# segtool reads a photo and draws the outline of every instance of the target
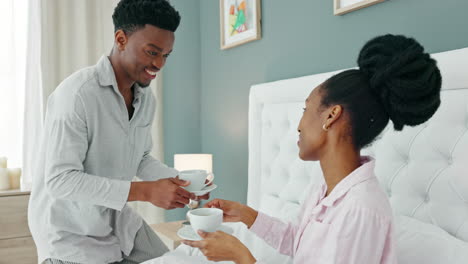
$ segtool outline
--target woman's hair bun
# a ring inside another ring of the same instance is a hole
[[[436,111],[440,104],[441,75],[436,62],[430,55],[424,52],[424,48],[414,39],[399,35],[392,35],[388,34],[374,38],[367,42],[361,50],[358,59],[358,64],[361,72],[369,78],[369,83],[371,91],[381,101],[394,125],[395,130],[401,130],[404,125],[414,126],[422,123],[429,119]]]

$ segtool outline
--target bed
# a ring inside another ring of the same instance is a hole
[[[443,75],[442,105],[430,121],[417,127],[407,127],[401,132],[397,133],[389,126],[375,143],[363,152],[376,158],[375,172],[390,200],[395,216],[399,264],[419,263],[430,264],[441,263],[464,264],[468,262],[468,48],[433,54]],[[249,171],[247,204],[256,209],[287,221],[294,221],[308,190],[322,176],[318,162],[305,162],[298,159],[297,134],[297,126],[301,117],[305,99],[314,87],[339,71],[303,77],[256,85],[251,88],[249,102]],[[236,236],[248,246],[256,257],[264,260],[268,263],[292,263],[291,259],[278,253],[252,234],[241,224],[233,224]],[[188,254],[200,256],[200,253],[181,245],[173,254]]]

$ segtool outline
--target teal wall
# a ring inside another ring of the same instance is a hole
[[[189,56],[183,64],[173,63],[167,66],[167,72],[172,72],[171,76],[165,75],[165,91],[172,90],[180,91],[165,96],[166,156],[179,151],[189,152],[194,150],[214,154],[214,171],[219,188],[213,192],[212,196],[245,202],[247,190],[248,138],[247,132],[248,114],[248,97],[250,86],[254,84],[330,71],[355,66],[356,57],[364,42],[375,36],[388,33],[403,34],[415,37],[430,53],[468,47],[468,0],[391,0],[341,16],[333,16],[333,0],[298,0],[290,1],[262,0],[262,39],[237,47],[223,51],[219,47],[219,0],[189,1],[183,0],[173,1],[185,20],[199,20],[199,35],[189,32],[178,32],[177,40],[181,50],[187,49],[192,51],[196,41],[200,41],[198,55]],[[192,76],[200,82],[198,88],[169,86],[173,81],[181,78],[180,71],[188,71],[202,76]],[[199,118],[199,125],[188,123],[190,128],[199,127],[200,131],[191,131],[187,134],[187,123],[175,123],[172,119],[179,116]],[[190,112],[173,105],[169,110],[166,104],[175,104],[181,100],[185,101],[201,112]],[[183,218],[183,210],[170,213],[168,220]],[[195,91],[199,92],[199,96],[191,96]],[[194,2],[200,3],[197,8]]]

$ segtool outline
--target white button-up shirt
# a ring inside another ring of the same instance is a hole
[[[164,165],[150,155],[152,143],[150,130],[155,110],[155,99],[150,89],[134,85],[134,113],[130,121],[124,99],[118,89],[114,72],[108,57],[102,57],[96,65],[76,72],[61,83],[48,100],[44,131],[41,141],[30,200],[28,216],[29,226],[38,250],[39,263],[48,258],[81,263],[107,263],[122,260],[122,254],[129,255],[132,249],[136,233],[142,224],[142,218],[126,205],[131,181],[135,175],[146,181],[177,176],[177,171]]]

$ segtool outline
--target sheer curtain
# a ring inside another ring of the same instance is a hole
[[[38,139],[42,131],[43,125],[43,91],[41,71],[41,29],[40,0],[29,0],[29,8],[28,12],[29,16],[27,33],[26,52],[27,56],[25,68],[26,70],[25,91],[23,100],[25,103],[23,107],[24,114],[23,129],[23,165],[23,175],[20,188],[30,190],[32,183],[32,175],[35,173],[32,167],[38,154],[39,143]]]
[[[96,1],[92,0],[41,0],[42,46],[41,50],[42,58],[41,58],[44,100],[41,107],[45,107],[47,98],[61,81],[77,70],[95,64],[102,55],[108,55],[113,45],[114,36],[113,32],[112,13],[119,0]],[[152,134],[154,143],[153,156],[161,160],[163,156],[162,123],[162,79],[160,75],[150,86],[158,101]],[[158,223],[164,221],[164,210],[150,204],[137,202],[130,205],[138,211],[148,223]]]
[[[0,79],[2,83],[0,87],[0,156],[6,156],[8,159],[9,167],[22,167],[22,149],[23,113],[25,86],[26,54],[27,28],[28,16],[28,0],[0,0],[0,22],[2,26],[2,41],[0,41]]]

